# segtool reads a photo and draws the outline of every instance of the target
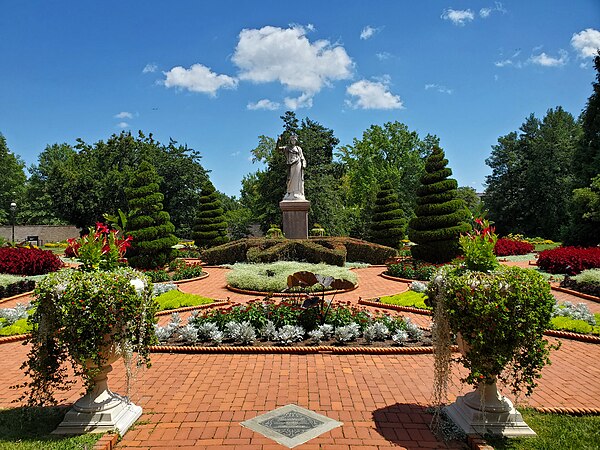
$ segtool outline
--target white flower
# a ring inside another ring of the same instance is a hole
[[[145,285],[143,280],[138,278],[130,280],[130,283],[135,289],[138,295],[141,295],[145,289]]]

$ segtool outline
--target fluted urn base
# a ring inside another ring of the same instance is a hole
[[[522,416],[514,407],[511,401],[499,393],[496,383],[486,384],[481,383],[476,390],[458,398],[454,403],[446,407],[445,410],[450,419],[467,434],[492,434],[510,437],[518,437],[535,436],[536,434],[523,420]]]
[[[128,430],[142,414],[142,408],[130,402],[128,398],[110,391],[107,384],[108,379],[107,375],[112,369],[111,365],[107,364],[94,379],[95,385],[93,389],[78,400],[68,412],[53,434],[70,434],[101,433],[109,431],[117,431],[122,437]]]

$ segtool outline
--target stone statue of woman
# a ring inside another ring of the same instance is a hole
[[[295,134],[291,134],[288,145],[282,146],[278,145],[278,149],[284,153],[286,157],[287,167],[287,184],[286,193],[283,200],[305,200],[304,189],[304,169],[306,166],[306,162],[301,147],[297,145],[298,141],[298,136]],[[281,142],[281,135],[276,142]]]

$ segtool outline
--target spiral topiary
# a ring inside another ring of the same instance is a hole
[[[396,193],[389,182],[386,182],[381,185],[375,201],[375,206],[373,211],[371,229],[371,240],[376,243],[394,248],[398,248],[400,241],[404,238],[407,223],[403,216],[403,213],[400,207]]]
[[[212,183],[208,179],[202,188],[198,216],[196,222],[193,228],[192,237],[196,246],[206,249],[219,245],[227,243],[229,240],[227,233],[227,224],[225,220],[223,209],[217,193]]]
[[[465,202],[457,197],[457,181],[451,178],[452,171],[447,166],[448,162],[442,149],[435,147],[426,161],[425,168],[425,173],[421,178],[421,185],[417,191],[417,205],[415,209],[416,217],[410,220],[409,227],[409,239],[416,244],[411,250],[412,257],[432,263],[444,263],[450,261],[459,254],[459,248],[458,239],[461,234],[470,231],[471,227],[467,222],[469,215]]]
[[[126,230],[133,238],[131,249],[127,254],[128,262],[132,267],[150,269],[162,267],[176,257],[172,246],[177,244],[178,240],[174,234],[175,226],[171,223],[169,213],[163,210],[163,194],[159,192],[159,186],[160,178],[155,169],[149,162],[143,161],[133,176],[125,192],[128,200],[129,207],[131,211]]]

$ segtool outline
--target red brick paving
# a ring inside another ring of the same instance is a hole
[[[149,449],[215,449],[219,448],[271,450],[284,448],[259,434],[240,426],[240,422],[289,403],[294,403],[343,422],[343,426],[322,435],[296,448],[304,450],[320,449],[453,448],[437,441],[428,428],[430,416],[423,411],[431,400],[433,355],[302,355],[152,354],[153,367],[140,373],[133,384],[132,400],[144,408],[144,414],[138,425],[128,432],[116,448]],[[539,386],[531,398],[518,400],[531,406],[600,408],[600,345],[562,339],[562,348],[552,354],[553,364],[545,368]],[[3,357],[0,363],[0,407],[13,407],[12,400],[18,397],[18,391],[8,387],[23,380],[19,367],[28,349],[19,343],[0,345]],[[335,297],[340,300],[356,302],[359,297],[367,298],[404,291],[408,285],[380,278],[381,266],[357,270],[360,286],[357,290]],[[231,293],[224,290],[225,269],[209,268],[210,278],[181,285],[183,291],[243,302],[256,297]],[[109,383],[116,392],[125,392],[124,368],[116,362]],[[452,384],[450,401],[469,390],[460,384],[456,372]],[[81,389],[72,389],[60,398],[67,403],[77,400]],[[564,296],[561,300],[579,301]],[[423,321],[430,320],[424,316],[417,316]]]

